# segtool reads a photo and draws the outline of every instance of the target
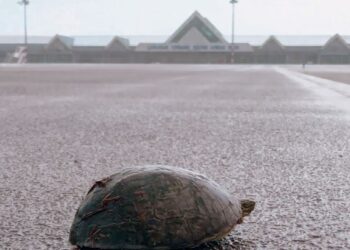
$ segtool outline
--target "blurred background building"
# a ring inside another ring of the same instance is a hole
[[[27,62],[34,63],[173,63],[224,64],[231,63],[232,50],[234,53],[234,62],[240,64],[303,64],[307,63],[320,64],[350,64],[350,37],[337,35],[331,36],[272,36],[268,37],[260,36],[237,36],[234,44],[229,43],[217,28],[207,19],[198,12],[194,12],[169,38],[162,41],[162,36],[151,40],[157,40],[150,43],[140,42],[140,38],[133,37],[125,38],[117,36],[81,36],[71,37],[60,35],[49,37],[28,36],[27,52]],[[15,53],[23,44],[23,38],[19,36],[0,36],[0,62],[13,62]]]

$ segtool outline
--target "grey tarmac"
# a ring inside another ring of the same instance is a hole
[[[206,175],[216,181],[239,199],[246,198],[257,200],[256,210],[226,240],[202,248],[217,249],[350,249],[350,94],[350,84],[335,83],[331,86],[315,78],[304,78],[296,66],[161,65],[0,65],[0,249],[69,249],[68,236],[75,212],[85,194],[95,181],[115,173],[122,167],[159,164],[183,167]],[[328,73],[331,66],[323,66]]]

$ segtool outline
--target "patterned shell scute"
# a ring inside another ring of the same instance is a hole
[[[241,218],[241,210],[239,202],[224,191],[214,182],[203,176],[190,171],[173,167],[157,166],[147,166],[130,168],[96,183],[91,189],[77,211],[70,233],[70,243],[82,247],[109,249],[161,249],[194,247],[208,241],[221,238],[229,233]]]

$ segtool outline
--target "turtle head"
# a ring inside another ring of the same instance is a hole
[[[249,216],[252,211],[254,210],[256,203],[255,201],[249,200],[241,200],[241,207],[242,213],[242,217]]]

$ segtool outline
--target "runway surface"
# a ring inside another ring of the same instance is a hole
[[[178,166],[201,172],[213,179],[238,198],[248,198],[257,200],[256,211],[221,245],[211,246],[216,249],[350,249],[350,85],[334,82],[325,82],[320,78],[304,76],[294,67],[264,66],[160,65],[61,65],[12,66],[0,65],[0,249],[69,249],[68,236],[71,223],[81,199],[95,181],[114,173],[121,167],[151,164]]]

